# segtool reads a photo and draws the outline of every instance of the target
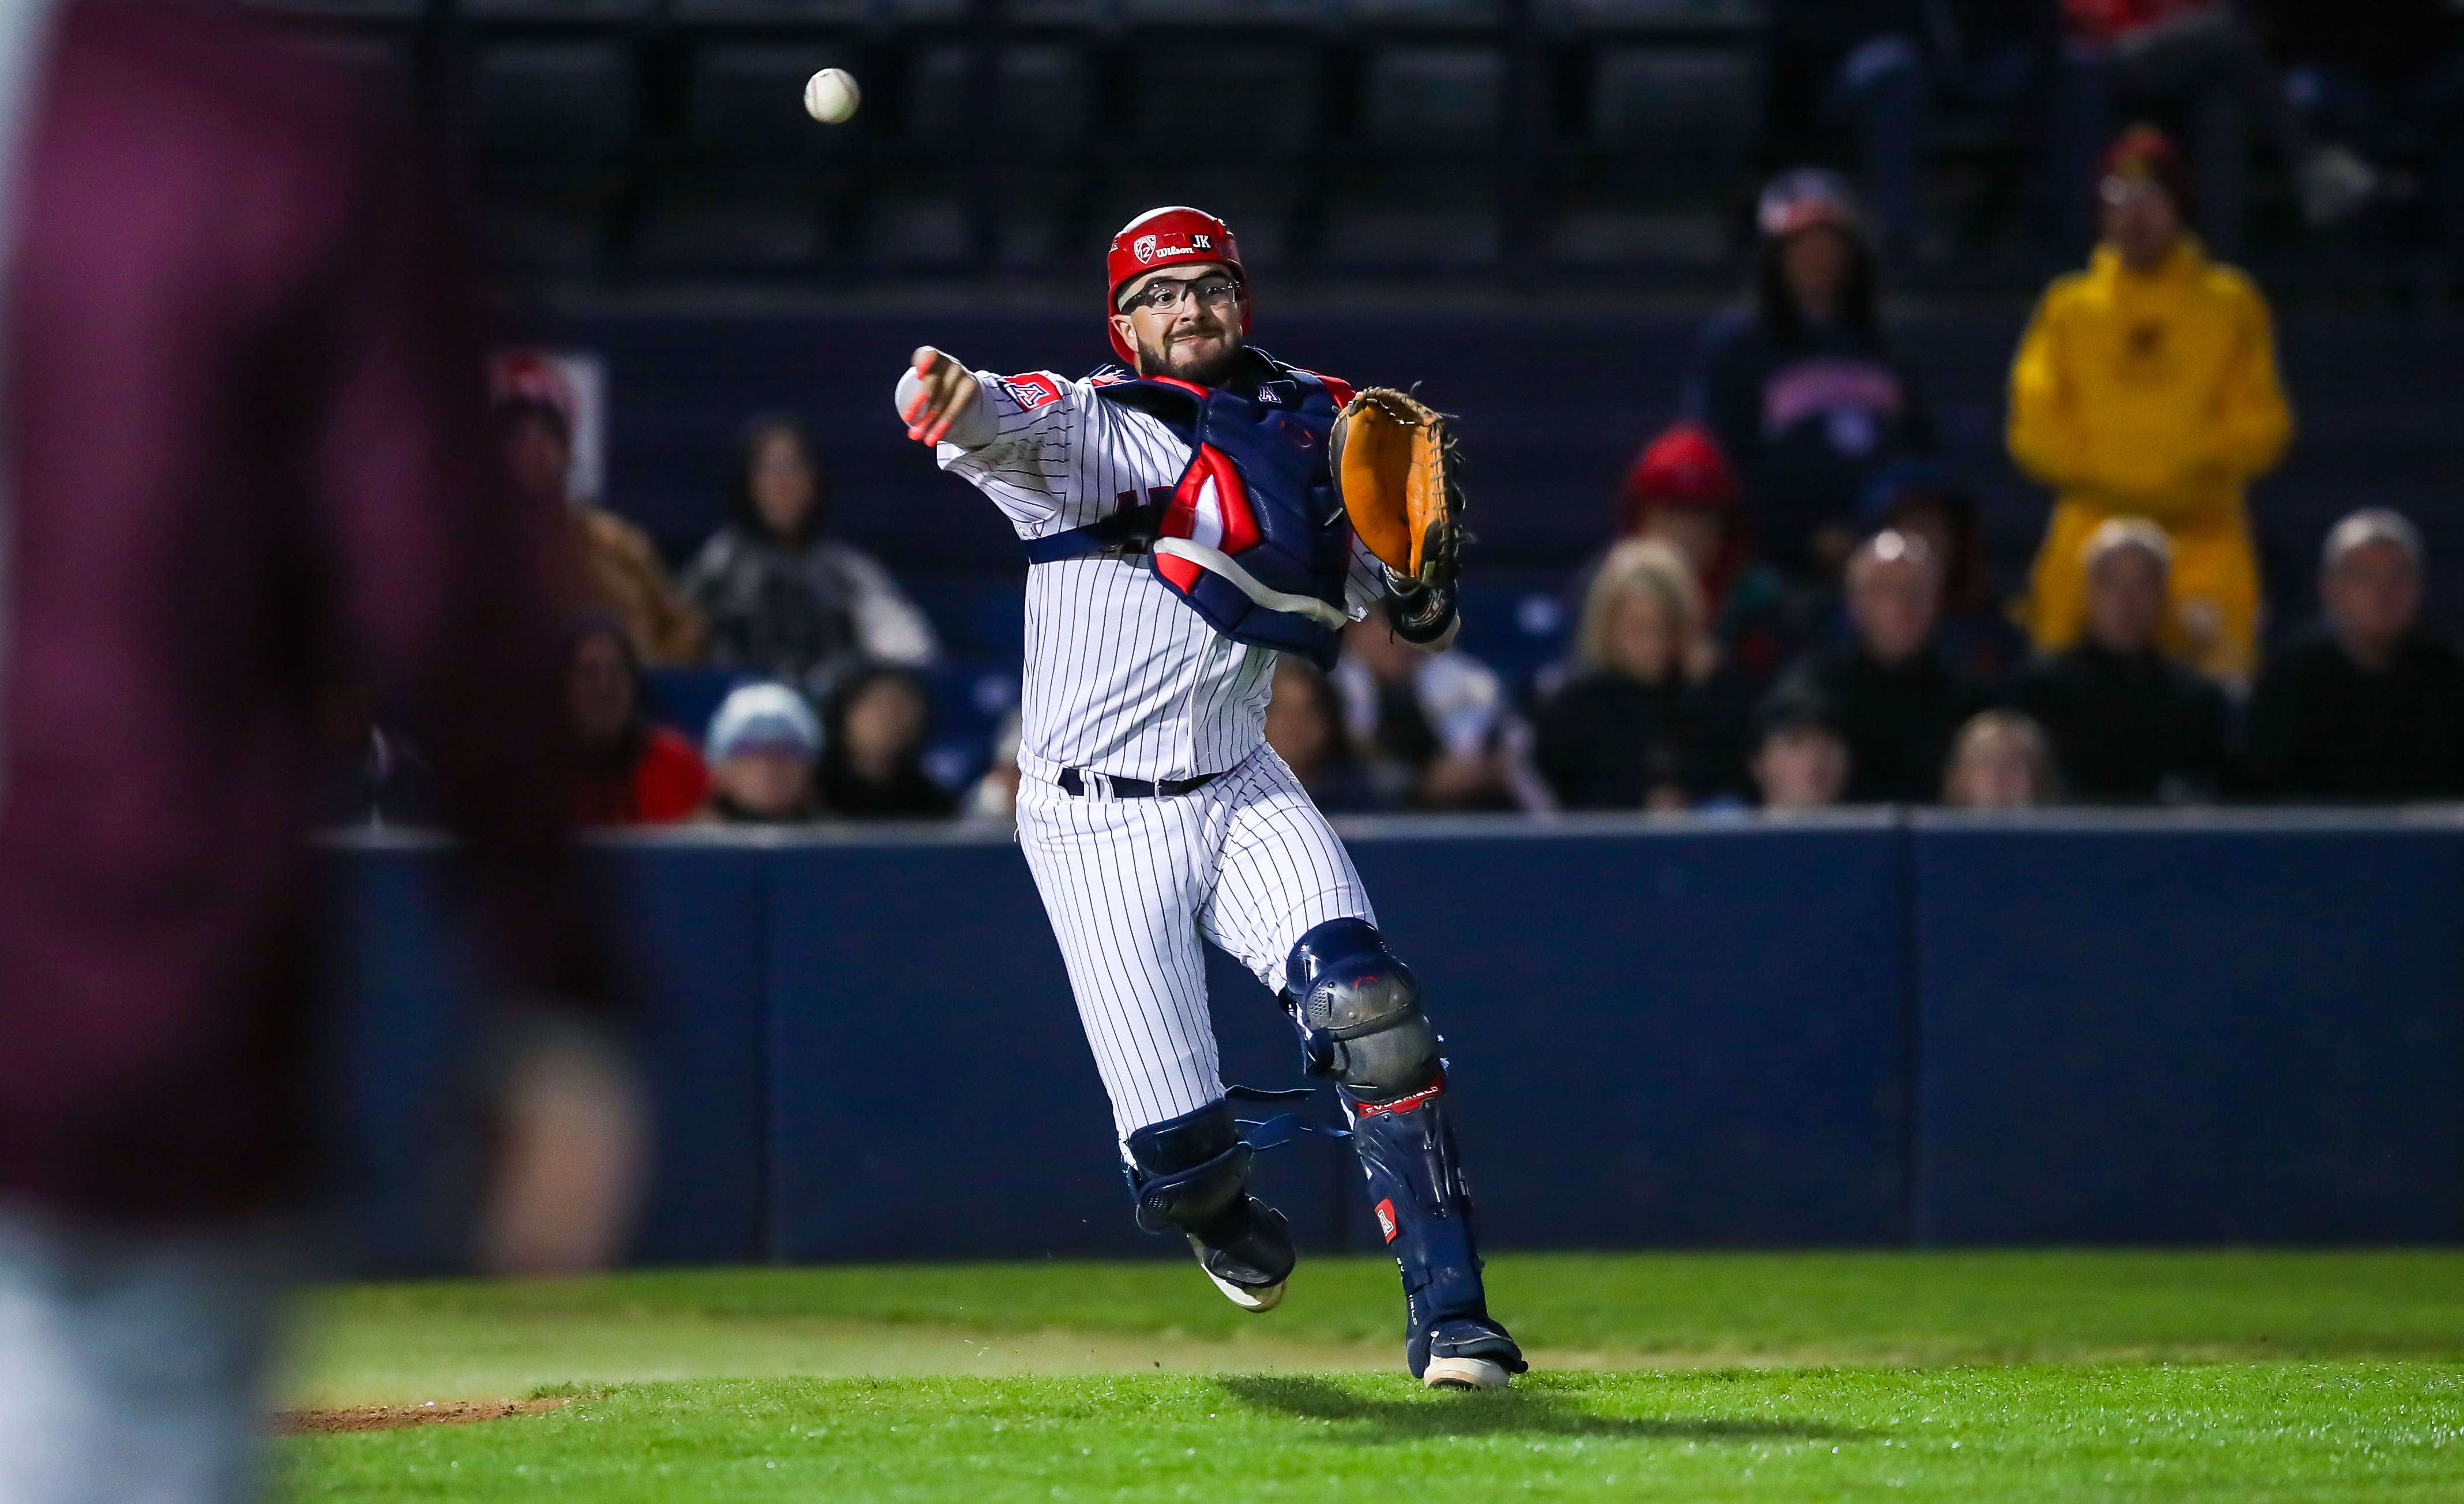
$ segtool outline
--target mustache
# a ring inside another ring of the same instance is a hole
[[[1218,331],[1212,336],[1223,342],[1219,347],[1200,353],[1188,348],[1200,341],[1196,333],[1183,337],[1166,336],[1160,345],[1142,348],[1142,363],[1152,371],[1161,371],[1202,385],[1214,385],[1213,378],[1229,368],[1243,348],[1240,340],[1226,331]]]

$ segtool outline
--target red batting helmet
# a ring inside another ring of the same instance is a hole
[[[1122,361],[1134,365],[1134,352],[1108,319],[1118,310],[1117,299],[1124,285],[1148,272],[1176,261],[1221,263],[1228,268],[1243,295],[1243,333],[1248,326],[1245,279],[1234,235],[1228,226],[1216,216],[1193,208],[1177,206],[1151,210],[1133,218],[1113,237],[1108,254],[1107,324],[1112,347]]]

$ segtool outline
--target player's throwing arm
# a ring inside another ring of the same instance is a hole
[[[1377,606],[1398,637],[1436,649],[1454,635],[1460,505],[1442,417],[1398,391],[1364,391],[1247,345],[1249,288],[1230,229],[1199,210],[1166,208],[1134,219],[1111,244],[1105,314],[1115,362],[1077,381],[1047,371],[993,378],[931,345],[916,349],[892,399],[908,435],[985,494],[1013,523],[1028,564],[1018,837],[1052,924],[1114,1118],[1140,1227],[1184,1237],[1217,1289],[1248,1311],[1275,1308],[1297,1263],[1285,1216],[1247,1192],[1252,1157],[1278,1138],[1234,1117],[1208,1012],[1202,940],[1221,946],[1280,993],[1303,1038],[1304,1069],[1339,1091],[1378,1226],[1403,1277],[1407,1367],[1432,1387],[1499,1387],[1527,1366],[1511,1336],[1489,1315],[1438,1041],[1417,976],[1388,947],[1349,853],[1263,734],[1276,655],[1294,652],[1331,669],[1345,627]]]

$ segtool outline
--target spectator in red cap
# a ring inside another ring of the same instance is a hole
[[[1701,594],[1709,640],[1731,668],[1755,686],[1769,683],[1803,645],[1817,603],[1791,590],[1785,578],[1755,559],[1741,509],[1736,476],[1714,437],[1698,423],[1682,419],[1650,441],[1629,469],[1619,490],[1620,536],[1667,543],[1691,567]]]
[[[1848,186],[1835,172],[1806,167],[1784,174],[1765,188],[1757,212],[1762,237],[1750,307],[1722,317],[1709,327],[1687,386],[1684,410],[1715,435],[1743,480],[1748,513],[1757,546],[1773,564],[1803,584],[1830,584],[1854,544],[1857,501],[1872,470],[1897,453],[1930,451],[1933,431],[1913,377],[1890,347],[1881,321],[1876,256]]]

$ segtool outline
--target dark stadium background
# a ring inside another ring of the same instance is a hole
[[[935,687],[945,745],[980,758],[1019,650],[1020,563],[1000,518],[900,439],[887,393],[910,347],[934,341],[993,369],[1086,369],[1101,359],[1096,255],[1114,225],[1155,201],[1205,204],[1238,226],[1256,284],[1260,344],[1358,380],[1411,385],[1462,421],[1478,535],[1464,645],[1522,683],[1562,651],[1567,580],[1608,538],[1616,477],[1669,416],[1702,321],[1741,289],[1754,187],[1804,152],[1766,128],[1771,75],[1757,6],[1732,0],[301,0],[264,8],[422,118],[488,252],[506,340],[600,353],[611,378],[607,500],[681,561],[718,520],[727,445],[748,411],[785,409],[820,435],[840,532],[893,567],[942,630],[953,663]],[[1445,958],[1434,974],[1480,1090],[1468,1095],[1503,1244],[2452,1241],[2464,1231],[2463,826],[2442,813],[1857,817],[1785,831],[1709,822],[1576,821],[1549,834],[1387,824],[1360,832],[1364,866],[1403,941]],[[774,849],[640,839],[610,855],[637,896],[645,967],[660,978],[664,1160],[645,1257],[673,1260],[1135,1251],[1107,1158],[1100,1104],[1021,864],[1000,839],[824,837]],[[2303,622],[2324,529],[2365,503],[2403,510],[2428,538],[2432,617],[2464,627],[2464,347],[2407,199],[2343,231],[2304,231],[2276,173],[2262,170],[2246,262],[2271,297],[2300,432],[2289,462],[2253,491],[2276,628]],[[2034,294],[2077,255],[2043,242],[2027,143],[1989,118],[1951,113],[1929,154],[1926,194],[1950,254],[1893,276],[1892,327],[1935,404],[1947,466],[1987,502],[1991,561],[2007,586],[2024,575],[2048,502],[2003,456],[2002,386]],[[450,1075],[425,1007],[443,993],[416,855],[379,842],[349,856],[362,884],[359,1166],[366,1262],[400,1269],[440,1259],[425,1145]],[[935,1219],[935,1154],[988,1134],[1025,1137],[964,1236]],[[1346,1173],[1303,1150],[1279,1167],[1298,1223],[1320,1244],[1357,1242]],[[1226,976],[1218,1019],[1242,1071],[1286,1071],[1280,1024]],[[868,91],[847,127],[816,127],[797,105],[803,77],[845,65]],[[1542,1045],[1588,1039],[1572,1064]]]

